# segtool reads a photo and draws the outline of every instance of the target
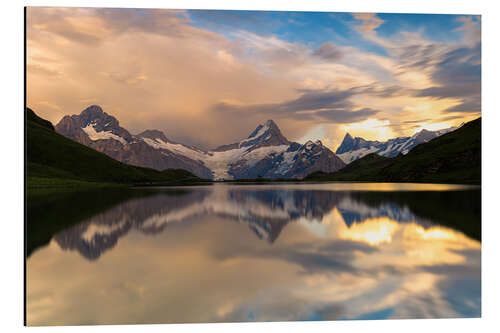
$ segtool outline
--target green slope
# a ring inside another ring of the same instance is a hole
[[[96,183],[130,184],[187,182],[202,181],[197,177],[186,170],[172,169],[161,171],[128,165],[113,159],[104,154],[69,139],[55,132],[51,123],[39,117],[31,110],[27,108],[26,127],[26,154],[27,182],[28,188],[49,187],[73,187],[92,186]]]
[[[34,113],[34,111],[29,108],[27,108],[26,112],[26,120],[32,122],[36,123],[42,126],[52,130],[54,131],[55,130],[54,127],[51,122],[40,117]]]
[[[400,155],[394,158],[386,158],[374,154],[370,154],[350,164],[337,172],[329,173],[316,172],[309,175],[305,180],[318,181],[360,181],[415,182],[450,183],[481,184],[481,118],[477,118],[454,131],[417,146],[405,155]]]

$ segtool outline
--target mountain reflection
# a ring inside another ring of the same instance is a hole
[[[170,193],[129,200],[91,218],[73,227],[55,235],[55,240],[63,250],[77,250],[81,255],[90,260],[98,259],[104,251],[114,248],[120,238],[132,230],[137,230],[143,233],[153,235],[163,231],[167,225],[168,218],[176,211],[180,211],[194,203],[202,201],[208,192],[200,191],[177,191]]]
[[[120,238],[132,231],[154,235],[165,231],[169,224],[193,220],[199,217],[212,215],[246,225],[259,238],[265,240],[271,244],[275,242],[285,227],[290,223],[305,223],[311,229],[318,229],[320,224],[328,224],[331,218],[339,217],[347,228],[341,232],[353,240],[364,240],[371,244],[390,239],[391,230],[395,228],[395,224],[412,223],[424,230],[440,225],[449,225],[457,222],[436,216],[414,213],[411,207],[424,202],[427,206],[436,193],[428,192],[403,192],[394,197],[394,192],[358,192],[340,191],[252,188],[228,186],[212,186],[193,189],[175,190],[166,189],[156,194],[127,200],[55,235],[54,239],[63,250],[76,250],[84,257],[90,260],[98,259],[102,254],[115,247]],[[460,205],[461,201],[471,202],[477,195],[476,191],[440,192],[439,205]],[[467,206],[466,217],[469,222],[468,230],[461,230],[474,237],[480,233],[480,216],[476,216],[481,208],[476,211]]]
[[[221,185],[180,188],[87,192],[29,201],[27,240],[29,257],[27,261],[27,321],[29,325],[132,324],[354,319],[477,317],[481,315],[481,223],[479,190],[453,190],[425,185],[415,191],[391,183],[388,191],[359,189],[359,185],[315,184],[288,185]],[[383,188],[381,184],[367,185]]]

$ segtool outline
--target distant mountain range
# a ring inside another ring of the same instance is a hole
[[[391,139],[386,142],[369,141],[347,135],[338,151],[339,157],[319,141],[301,144],[287,140],[274,121],[270,120],[256,128],[246,139],[208,151],[172,141],[160,130],[147,130],[134,136],[120,126],[117,119],[107,114],[99,106],[91,106],[78,115],[66,116],[54,127],[51,123],[39,117],[27,108],[27,151],[28,185],[58,182],[77,181],[115,183],[156,183],[179,181],[200,181],[195,175],[207,179],[290,179],[364,181],[415,181],[465,183],[481,183],[481,147],[480,118],[459,127],[435,131],[423,130],[411,137]],[[340,157],[346,158],[347,154],[355,157],[347,166]],[[366,155],[364,150],[377,150]]]
[[[263,125],[259,125],[246,139],[208,151],[173,141],[167,138],[163,132],[156,130],[147,130],[134,136],[120,126],[117,119],[103,111],[99,106],[94,105],[87,108],[78,115],[66,116],[55,126],[57,132],[73,140],[104,153],[117,160],[128,164],[162,170],[173,168],[185,169],[200,177],[208,179],[217,179],[280,178],[302,178],[314,171],[333,172],[345,167],[345,163],[319,141],[302,144],[288,141],[273,120],[269,120]]]
[[[423,129],[412,136],[406,137],[400,137],[391,139],[384,142],[366,140],[360,137],[353,138],[349,133],[346,134],[341,144],[335,152],[346,164],[348,164],[369,154],[374,153],[386,157],[394,157],[400,154],[406,154],[417,145],[427,142],[437,137],[455,130],[463,125],[463,124],[458,127],[452,127],[445,129],[434,131]]]
[[[316,172],[309,175],[305,180],[318,181],[365,181],[388,182],[417,182],[481,184],[481,117],[465,124],[459,128],[415,147],[405,155],[401,154],[391,158],[372,153],[354,161],[341,170],[331,173]]]

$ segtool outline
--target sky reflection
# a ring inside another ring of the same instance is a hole
[[[32,253],[27,262],[27,319],[29,325],[53,325],[206,322],[360,319],[407,318],[479,317],[481,312],[481,242],[466,235],[468,231],[448,227],[446,218],[414,213],[414,201],[421,205],[426,192],[413,192],[405,204],[392,201],[391,197],[375,192],[375,196],[345,191],[317,190],[288,187],[210,186],[172,195],[166,192],[123,202],[55,235],[49,245]],[[461,191],[460,197],[478,195],[473,191]],[[450,202],[456,201],[458,192],[450,192]],[[477,217],[469,223],[481,223]]]

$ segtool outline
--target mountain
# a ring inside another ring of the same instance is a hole
[[[56,133],[51,123],[37,116],[29,107],[26,111],[26,155],[27,183],[28,187],[38,186],[42,184],[67,184],[71,182],[139,183],[148,182],[167,182],[185,180],[200,180],[188,171],[178,169],[161,171],[128,165],[115,160],[106,155]]]
[[[417,145],[427,142],[437,137],[455,130],[463,125],[463,124],[458,127],[452,127],[445,129],[434,131],[423,129],[412,136],[408,137],[400,137],[388,140],[384,142],[376,141],[369,141],[359,137],[353,138],[348,132],[345,136],[341,144],[335,152],[344,162],[348,164],[358,159],[371,153],[375,153],[381,156],[390,157],[394,157],[401,153],[402,154],[406,154]]]
[[[87,108],[79,115],[65,116],[55,127],[57,132],[76,141],[102,152],[111,157],[125,163],[162,170],[168,168],[178,168],[187,170],[203,178],[214,179],[273,178],[303,178],[309,173],[316,171],[332,172],[346,166],[332,151],[322,145],[320,141],[308,142],[303,145],[289,141],[284,137],[274,120],[269,120],[263,125],[259,125],[246,139],[208,151],[170,140],[163,132],[156,130],[147,130],[134,136],[119,125],[118,120],[104,112],[99,106],[94,105]]]
[[[220,146],[213,151],[220,152],[226,151],[238,148],[243,148],[245,147],[249,149],[249,151],[257,149],[263,147],[276,146],[287,145],[287,146],[291,144],[282,134],[280,130],[276,124],[273,120],[268,120],[265,125],[259,124],[255,130],[248,136],[248,138],[236,143]]]
[[[302,145],[298,143],[288,141],[283,135],[273,120],[268,120],[264,125],[260,125],[244,140],[227,145],[221,146],[210,152],[211,156],[205,160],[206,165],[213,170],[215,179],[238,179],[269,178],[273,179],[280,178],[303,178],[309,173],[320,170],[327,172],[331,172],[341,169],[345,165],[335,154],[322,144],[319,140],[315,142],[309,141]]]
[[[351,163],[338,172],[329,173],[317,172],[309,175],[305,180],[338,181],[376,181],[401,182],[461,183],[481,184],[481,117],[465,124],[459,128],[415,147],[405,155],[401,154],[392,158],[384,157],[371,153]]]
[[[118,120],[104,112],[98,105],[92,105],[84,110],[78,115],[67,116],[63,117],[55,127],[57,132],[71,139],[101,152],[117,160],[130,165],[145,167],[159,170],[172,169],[182,169],[187,170],[200,177],[205,178],[211,178],[211,172],[200,162],[165,149],[160,149],[149,144],[140,136],[133,136],[125,129],[120,126]],[[160,138],[165,138],[164,133],[153,133]],[[152,133],[140,133],[146,136]]]

